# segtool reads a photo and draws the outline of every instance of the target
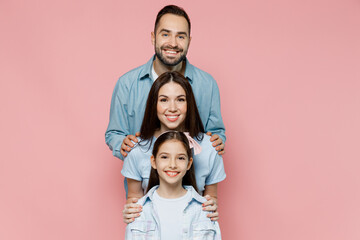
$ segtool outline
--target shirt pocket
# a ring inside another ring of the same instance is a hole
[[[216,230],[213,222],[209,221],[199,221],[201,222],[194,223],[193,226],[193,233],[192,231],[193,238],[191,239],[196,240],[215,240]]]
[[[156,226],[154,222],[150,221],[136,221],[131,224],[131,226],[129,225],[131,231],[132,239],[137,240],[145,240],[156,239],[155,230],[156,230]]]

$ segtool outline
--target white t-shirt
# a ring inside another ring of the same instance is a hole
[[[156,72],[155,71],[154,66],[152,66],[152,70],[151,74],[152,72],[152,77],[154,81],[158,78],[158,76]]]
[[[182,238],[183,211],[188,204],[188,202],[192,199],[189,191],[183,196],[179,198],[173,199],[162,198],[158,195],[156,190],[153,196],[153,201],[154,207],[158,215],[160,222],[161,239],[181,240]]]

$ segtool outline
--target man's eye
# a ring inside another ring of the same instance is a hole
[[[180,39],[185,39],[185,37],[183,36],[179,36]]]
[[[167,34],[162,34],[162,36],[167,37],[169,35]]]

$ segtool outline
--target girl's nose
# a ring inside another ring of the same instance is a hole
[[[169,163],[169,167],[172,168],[176,168],[176,159],[174,158],[172,158]]]

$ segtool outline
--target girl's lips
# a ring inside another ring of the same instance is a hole
[[[166,175],[168,175],[170,177],[176,177],[179,173],[180,172],[172,171],[165,171]]]

